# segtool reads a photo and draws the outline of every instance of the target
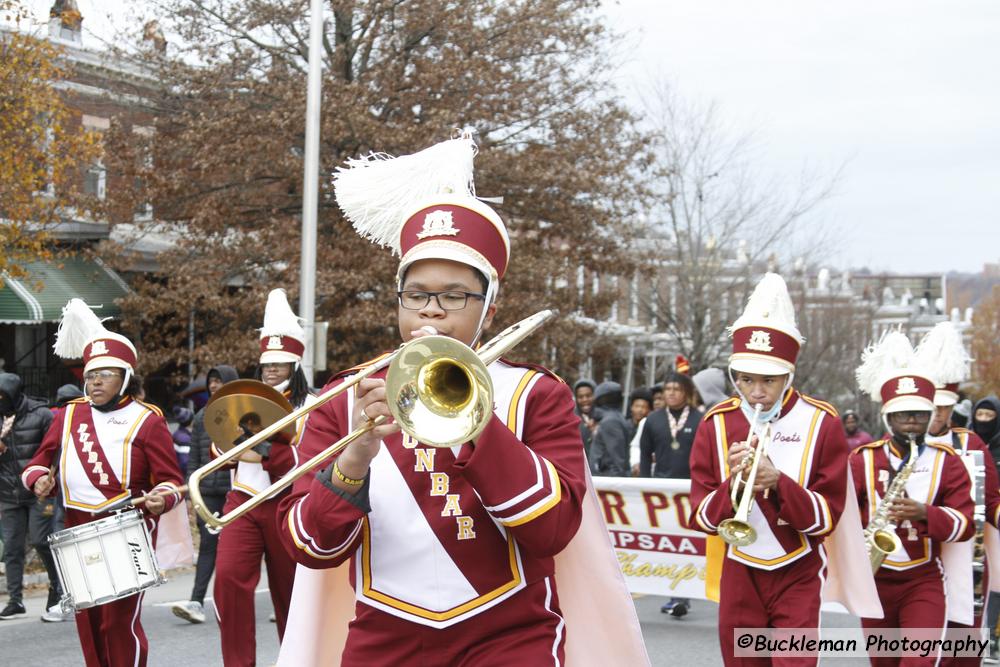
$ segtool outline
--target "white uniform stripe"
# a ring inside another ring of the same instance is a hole
[[[317,557],[322,558],[329,558],[334,557],[345,550],[356,537],[361,528],[362,520],[358,520],[354,528],[347,539],[342,543],[330,549],[326,549],[318,545],[312,537],[305,529],[302,523],[301,516],[301,503],[308,495],[298,501],[293,507],[293,526],[300,541],[306,546],[306,550]]]
[[[556,495],[559,490],[557,487],[558,483],[553,474],[552,469],[548,463],[545,467],[548,477],[551,491],[539,500],[527,508],[510,516],[500,518],[501,523],[507,523],[516,521],[523,517],[528,515],[535,511],[543,505],[548,502]]]
[[[698,508],[697,517],[704,528],[713,531],[717,530],[717,526],[710,521],[707,516],[706,511],[708,505],[718,490],[714,490],[703,499]]]
[[[139,667],[141,656],[141,648],[140,641],[136,632],[135,627],[141,608],[141,603],[145,593],[144,591],[136,596],[135,610],[130,625],[130,630],[135,642],[135,654],[134,667]]]
[[[543,488],[544,484],[542,473],[542,466],[538,456],[529,448],[526,448],[528,452],[534,459],[536,474],[536,482],[532,486],[509,500],[494,506],[485,506],[486,510],[492,513],[499,512],[512,506],[526,499]]]
[[[805,489],[813,507],[814,513],[814,523],[801,532],[808,533],[814,532],[817,528],[821,526],[822,521],[820,511],[821,511],[814,493],[808,489]]]
[[[546,588],[545,609],[550,613],[559,619],[552,647],[553,664],[557,667],[561,667],[561,663],[558,656],[558,648],[561,642],[565,621],[563,617],[553,610],[551,605],[552,595],[551,581],[549,576],[544,579]]]

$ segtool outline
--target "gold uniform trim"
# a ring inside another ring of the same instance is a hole
[[[437,622],[449,620],[476,609],[492,601],[519,586],[524,580],[518,568],[517,557],[513,537],[509,530],[505,529],[507,541],[511,580],[492,590],[469,601],[445,611],[437,612],[403,601],[372,588],[370,555],[371,549],[369,520],[367,516],[363,520],[363,534],[361,559],[362,573],[362,595],[391,607],[418,617]]]
[[[128,432],[123,444],[123,459],[121,481],[123,492],[101,503],[93,505],[72,499],[66,481],[66,474],[62,474],[62,484],[65,506],[90,510],[99,510],[129,496],[130,492],[127,486],[130,472],[128,466],[130,449],[136,432],[152,412],[148,410],[139,416]],[[76,405],[67,403],[67,412],[64,424],[63,450],[60,461],[61,469],[66,472],[66,460],[69,445],[75,447],[75,443],[70,442],[72,435],[71,428],[72,418]],[[96,445],[101,446],[95,431],[94,440]]]

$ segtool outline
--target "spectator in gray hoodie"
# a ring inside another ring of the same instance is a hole
[[[629,446],[633,433],[633,427],[623,415],[622,410],[623,399],[621,386],[615,382],[601,382],[594,391],[593,412],[597,427],[592,443],[590,464],[594,475],[627,477],[631,476],[629,457]]]

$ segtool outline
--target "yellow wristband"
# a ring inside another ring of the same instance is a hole
[[[332,468],[333,472],[340,481],[350,486],[360,486],[364,484],[365,479],[356,479],[348,477],[339,469],[339,462],[335,461]]]

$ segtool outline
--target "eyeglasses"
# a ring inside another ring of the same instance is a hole
[[[98,371],[91,371],[84,374],[84,380],[91,381],[98,379],[105,381],[115,377],[121,377],[120,372],[109,370],[102,370]]]
[[[456,311],[466,308],[469,297],[485,301],[485,294],[457,291],[432,292],[424,291],[406,290],[397,293],[401,307],[408,310],[419,310],[425,308],[433,297],[440,308],[446,311]]]

